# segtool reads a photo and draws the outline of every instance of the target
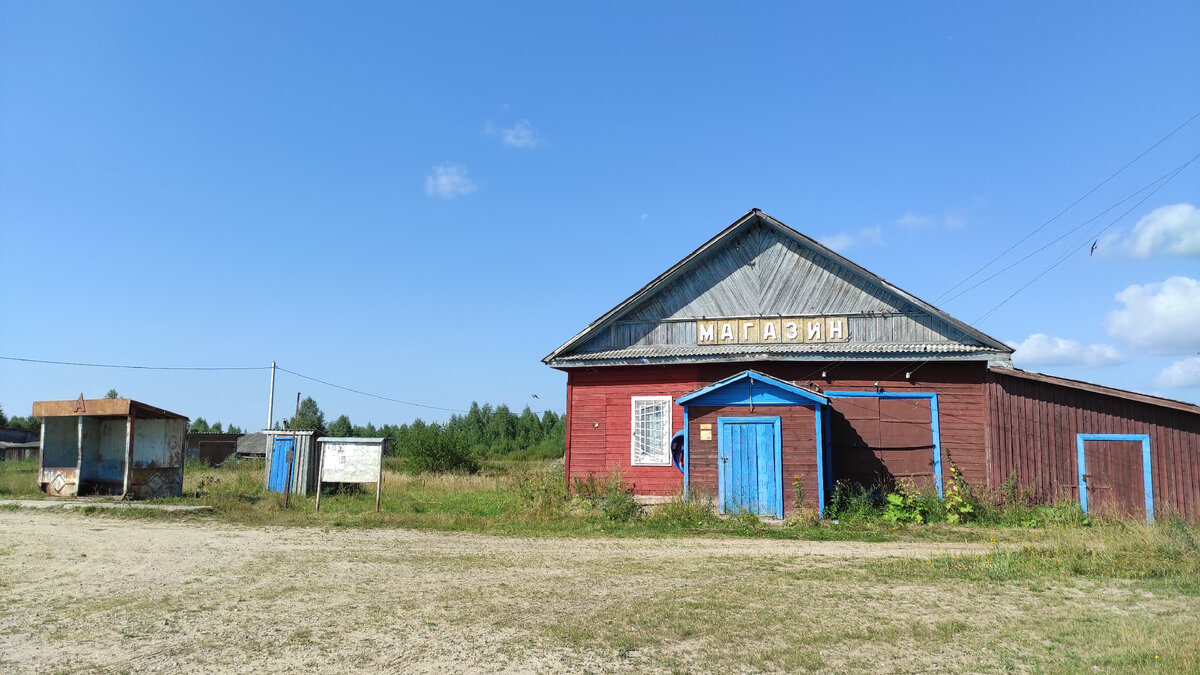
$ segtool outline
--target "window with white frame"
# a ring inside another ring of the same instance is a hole
[[[671,436],[671,410],[672,400],[670,396],[633,396],[632,400],[631,435],[631,464],[635,466],[667,466],[671,464],[671,458],[669,445]]]

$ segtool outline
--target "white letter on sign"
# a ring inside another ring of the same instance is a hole
[[[741,343],[746,344],[758,343],[758,330],[757,330],[755,321],[743,321],[742,328]]]
[[[824,342],[822,335],[823,320],[810,320],[806,322],[807,332],[806,341],[811,342]]]
[[[797,321],[792,320],[788,320],[783,323],[783,340],[786,342],[796,342],[800,341]]]
[[[721,323],[721,329],[719,341],[722,343],[735,343],[735,334],[733,326],[731,322],[726,321]]]

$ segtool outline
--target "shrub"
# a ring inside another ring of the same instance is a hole
[[[839,479],[835,484],[826,505],[825,514],[827,518],[851,521],[863,521],[876,519],[882,515],[884,502],[879,493],[870,491],[858,483]]]
[[[706,527],[714,524],[719,521],[715,513],[712,500],[704,497],[689,496],[686,500],[682,493],[675,493],[668,502],[659,506],[653,510],[647,520],[651,523],[671,528],[693,529]]]
[[[882,516],[883,520],[891,524],[906,523],[925,523],[928,510],[928,505],[909,480],[901,479],[896,483],[896,490],[886,495],[887,506]]]
[[[601,478],[591,474],[586,477],[577,477],[573,480],[572,487],[576,499],[586,502],[593,508],[598,508],[610,521],[627,522],[641,515],[641,506],[633,496],[632,487],[626,484],[619,466],[614,464],[610,472]]]
[[[429,425],[424,427],[410,429],[407,446],[406,469],[418,473],[424,472],[437,473],[451,472],[473,474],[478,472],[480,467],[478,459],[455,432],[442,430],[435,425]]]
[[[526,507],[539,512],[547,512],[561,510],[566,503],[568,496],[563,465],[557,465],[547,469],[517,472],[513,478],[513,484],[518,496]]]

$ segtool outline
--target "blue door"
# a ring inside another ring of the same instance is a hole
[[[270,472],[268,482],[268,490],[285,493],[287,486],[291,459],[294,455],[294,438],[275,438],[271,457]]]
[[[780,419],[776,417],[757,417],[753,418],[719,418],[718,465],[719,499],[723,513],[747,512],[783,518],[783,500],[780,433]]]

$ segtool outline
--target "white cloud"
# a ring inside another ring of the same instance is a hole
[[[1084,345],[1078,341],[1050,336],[1042,333],[1034,333],[1021,343],[1011,342],[1007,343],[1016,350],[1013,356],[1014,364],[1021,366],[1027,365],[1074,366],[1089,368],[1096,368],[1115,365],[1125,360],[1114,346],[1100,344]]]
[[[1130,286],[1114,296],[1125,307],[1110,312],[1105,321],[1107,330],[1110,335],[1156,354],[1181,354],[1200,350],[1200,281],[1182,276],[1172,276],[1164,282]]]
[[[1200,357],[1193,357],[1177,361],[1166,368],[1158,374],[1157,383],[1160,387],[1177,388],[1200,387]]]
[[[965,224],[965,217],[959,214],[947,214],[944,219],[944,226],[950,229],[961,229]]]
[[[531,148],[536,147],[541,144],[541,139],[532,125],[528,120],[522,119],[517,122],[513,127],[502,129],[500,133],[504,144],[510,147],[517,148]]]
[[[463,165],[447,162],[434,167],[431,174],[425,179],[425,191],[428,196],[448,199],[472,193],[478,189],[476,185],[468,176],[468,169]]]
[[[881,244],[883,240],[882,235],[882,228],[878,226],[873,226],[850,233],[840,233],[819,240],[821,244],[837,252],[841,252],[859,243]]]
[[[646,213],[642,213],[640,217],[641,222],[642,221],[646,221],[648,218],[648,214]]]
[[[915,228],[928,226],[933,222],[930,217],[916,213],[912,211],[907,211],[898,219],[895,222],[903,227]]]
[[[1187,202],[1158,208],[1141,218],[1127,237],[1116,236],[1106,237],[1104,243],[1117,246],[1120,250],[1133,257],[1143,259],[1161,255],[1188,257],[1200,257],[1200,210]]]

